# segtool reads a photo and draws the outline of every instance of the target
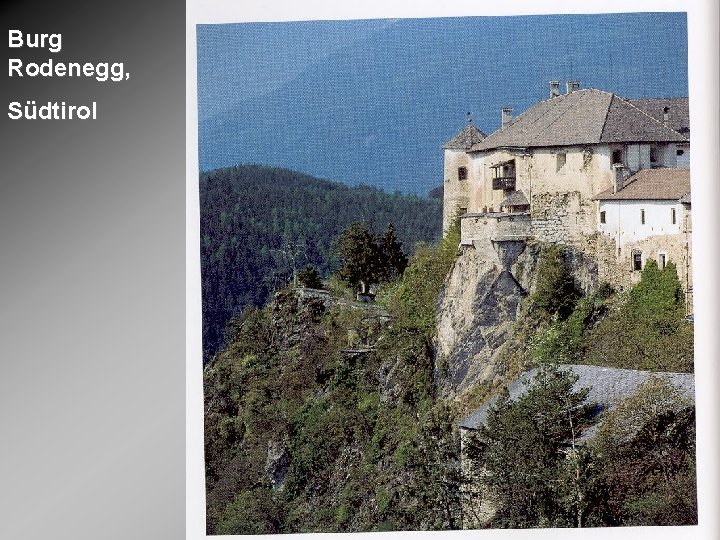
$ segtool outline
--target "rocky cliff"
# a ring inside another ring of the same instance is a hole
[[[514,348],[523,346],[518,337],[518,318],[521,314],[524,299],[534,291],[538,276],[538,265],[542,248],[539,243],[520,241],[493,241],[487,240],[460,247],[460,252],[446,280],[438,302],[437,329],[435,340],[438,391],[441,397],[453,397],[463,393],[477,383],[488,383],[495,387],[506,378],[508,353],[512,354]],[[592,291],[597,285],[597,264],[584,253],[567,247],[563,252],[564,263],[572,274],[577,288],[585,293]]]

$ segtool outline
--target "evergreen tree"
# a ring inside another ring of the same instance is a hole
[[[297,279],[300,286],[309,288],[320,289],[323,287],[322,278],[318,271],[313,266],[309,265],[302,270],[297,274]]]
[[[369,292],[370,286],[379,282],[383,274],[382,253],[377,237],[372,233],[364,223],[353,223],[341,234],[337,242],[338,253],[344,263],[339,271],[339,277],[354,287],[359,287],[359,292],[364,294]]]
[[[547,245],[542,248],[541,255],[538,265],[538,278],[535,291],[531,298],[533,308],[539,309],[551,315],[556,315],[562,320],[566,318],[571,314],[580,295],[575,286],[573,277],[567,267],[562,249],[555,245]]]
[[[408,264],[408,259],[402,249],[402,243],[398,240],[392,223],[389,223],[383,237],[382,246],[385,279],[390,280],[397,278],[403,273]]]
[[[590,422],[591,409],[584,403],[588,390],[573,391],[577,377],[554,366],[542,366],[528,385],[527,392],[514,402],[505,391],[488,413],[487,421],[468,442],[468,455],[476,461],[476,476],[471,480],[482,484],[491,504],[497,510],[488,525],[492,527],[524,528],[529,527],[571,526],[576,524],[576,508],[567,509],[561,481],[569,464],[567,455],[577,451],[577,441],[582,431]]]

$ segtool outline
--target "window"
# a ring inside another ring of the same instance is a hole
[[[601,224],[605,224],[606,222],[606,213],[605,211],[601,211],[600,214],[600,222]]]
[[[658,265],[661,270],[665,268],[666,264],[666,254],[661,252],[658,256]]]
[[[650,162],[654,164],[656,164],[659,160],[659,156],[658,147],[654,146],[650,146]]]
[[[641,251],[637,250],[633,250],[632,253],[632,267],[633,271],[638,271],[642,270],[642,255]]]
[[[556,172],[560,171],[565,165],[566,164],[567,154],[565,153],[560,153],[556,154]]]
[[[671,208],[671,222],[672,224],[676,224],[677,223],[676,210],[675,208]]]
[[[682,149],[677,149],[676,151],[676,155],[679,156],[685,155],[684,154],[684,150]]]
[[[612,164],[622,164],[623,162],[623,150],[621,149],[617,149],[612,152]]]
[[[467,178],[467,167],[461,166],[463,167],[458,167],[458,180],[466,180]]]
[[[643,209],[641,209],[641,216],[640,214],[641,220],[641,224],[645,224],[645,210]]]

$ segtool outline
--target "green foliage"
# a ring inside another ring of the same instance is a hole
[[[359,292],[364,293],[369,292],[370,287],[381,279],[384,271],[384,264],[382,250],[377,238],[364,223],[352,223],[339,237],[337,243],[337,252],[343,264],[337,274],[352,287],[359,287]]]
[[[695,456],[695,427],[694,408],[669,382],[658,376],[641,385],[633,396],[626,399],[615,410],[608,412],[593,444],[598,457],[597,462],[607,493],[609,524],[628,525],[691,525],[697,523],[697,510]]]
[[[531,310],[539,310],[550,315],[556,315],[562,320],[568,317],[573,310],[580,295],[576,288],[572,275],[568,270],[563,251],[559,246],[552,244],[542,246],[537,272],[537,281],[534,292],[530,299]]]
[[[322,289],[323,287],[322,279],[320,273],[312,265],[308,265],[296,275],[299,286],[316,289]]]
[[[397,326],[420,332],[429,339],[435,331],[435,305],[443,283],[456,258],[460,239],[460,222],[456,219],[438,247],[419,246],[411,260],[400,281],[393,287],[385,291],[379,301],[389,309]]]
[[[390,281],[402,275],[408,264],[408,259],[402,248],[402,244],[397,238],[393,224],[389,223],[382,239],[382,252],[384,261],[384,270],[382,278],[386,281]]]
[[[425,530],[439,530],[458,529],[462,526],[460,491],[462,476],[460,462],[460,443],[458,430],[455,425],[456,415],[451,405],[440,402],[422,417],[419,433],[412,443],[412,451],[406,451],[407,456],[400,465],[410,471],[409,480],[400,487],[400,497],[405,503],[397,514],[397,519],[404,523],[407,528]]]
[[[408,260],[402,249],[402,243],[398,240],[392,223],[388,224],[385,234],[382,238],[371,232],[365,223],[352,223],[339,237],[337,243],[337,251],[342,263],[338,276],[353,287],[359,286],[359,292],[364,294],[369,292],[371,286],[377,283],[391,281],[401,275],[407,266]]]
[[[618,442],[625,442],[630,440],[641,428],[668,411],[677,411],[690,407],[692,404],[679,390],[663,377],[658,375],[651,378],[639,386],[634,395],[624,400],[611,412],[607,414],[598,432],[598,444],[608,450],[612,450]]]
[[[289,170],[255,165],[245,165],[202,173],[199,180],[200,210],[200,251],[202,282],[203,354],[206,364],[225,342],[223,331],[232,316],[238,316],[246,306],[263,306],[274,290],[288,284],[294,271],[310,264],[326,277],[338,268],[338,263],[331,248],[335,239],[352,222],[365,219],[372,230],[381,230],[389,223],[395,223],[398,239],[411,248],[418,242],[438,239],[441,228],[441,201],[413,196],[390,194],[368,186],[349,187],[342,184],[321,180]]]
[[[511,401],[506,391],[489,410],[486,424],[479,427],[477,434],[468,441],[468,456],[477,461],[475,482],[480,482],[488,488],[497,511],[488,526],[518,528],[572,525],[577,508],[570,512],[558,489],[567,467],[566,450],[573,449],[583,429],[591,423],[591,408],[584,403],[588,390],[574,391],[573,386],[578,377],[549,365],[543,365],[528,384],[527,391],[517,400]]]
[[[580,298],[576,303],[573,311],[564,321],[557,312],[551,316],[550,323],[546,325],[539,325],[534,334],[531,345],[531,357],[536,364],[551,363],[574,363],[580,361],[582,354],[583,340],[594,323],[601,317],[605,310],[604,302],[600,293],[591,296]]]
[[[217,534],[275,534],[281,532],[281,527],[283,511],[283,505],[279,498],[268,488],[257,488],[249,491],[240,492],[232,503],[227,506],[217,528]]]
[[[582,362],[624,368],[672,372],[693,372],[693,325],[684,320],[684,306],[682,290],[679,283],[675,266],[670,263],[661,271],[652,259],[646,265],[642,273],[640,282],[624,297],[619,295],[612,310],[582,342],[583,357]]]
[[[644,321],[659,333],[672,333],[677,329],[684,314],[683,293],[679,282],[675,265],[669,261],[663,270],[659,269],[655,260],[650,259],[646,264],[642,271],[640,283],[632,289],[627,306],[627,310],[633,313],[636,318]]]

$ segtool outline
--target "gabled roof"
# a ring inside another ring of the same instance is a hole
[[[622,401],[633,395],[639,386],[653,376],[661,377],[677,388],[683,396],[694,402],[695,387],[693,374],[678,373],[665,373],[633,370],[584,365],[559,365],[559,369],[571,371],[579,377],[573,387],[573,391],[579,391],[585,388],[590,389],[585,403],[600,405],[603,410],[612,409]],[[497,396],[487,401],[472,413],[460,421],[459,427],[473,430],[486,423],[489,410],[497,401]],[[525,372],[508,386],[509,397],[512,402],[525,394],[528,388],[528,383],[537,373],[540,368],[534,368]],[[595,429],[589,428],[583,438],[587,438]]]
[[[629,178],[623,188],[614,193],[612,188],[601,193],[594,197],[595,200],[674,200],[679,201],[687,195],[689,202],[690,184],[690,173],[689,169],[672,168],[642,169]]]
[[[470,151],[480,151],[506,147],[552,147],[607,143],[652,142],[687,142],[687,137],[672,129],[630,102],[611,93],[595,89],[583,89],[541,101],[517,117],[507,125],[472,146]]]
[[[465,128],[446,143],[443,147],[445,149],[449,149],[466,150],[470,149],[472,145],[480,142],[487,136],[473,124],[470,120]]]

